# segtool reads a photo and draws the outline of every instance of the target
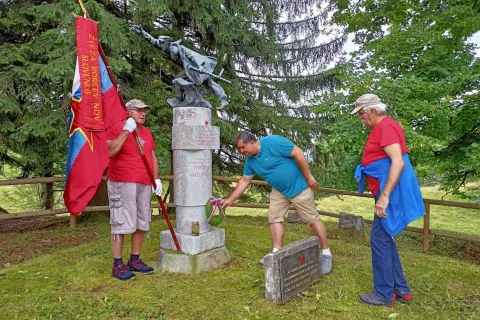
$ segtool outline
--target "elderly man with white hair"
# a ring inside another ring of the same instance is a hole
[[[364,125],[372,129],[367,139],[362,158],[362,164],[357,167],[355,178],[359,184],[359,192],[363,192],[364,178],[365,176],[369,189],[375,197],[374,218],[370,238],[372,254],[372,267],[374,282],[374,291],[369,294],[360,294],[357,299],[364,304],[378,306],[393,306],[396,302],[409,303],[413,297],[404,275],[394,238],[399,233],[412,221],[424,215],[425,211],[419,185],[408,156],[408,151],[404,131],[400,124],[386,115],[386,105],[382,103],[379,97],[374,94],[364,94],[355,101],[355,109],[350,113],[357,114]]]
[[[112,276],[121,280],[131,280],[135,279],[134,273],[152,274],[155,270],[144,263],[140,256],[140,252],[150,227],[151,215],[151,192],[161,196],[162,190],[158,161],[154,151],[156,146],[152,133],[145,125],[147,111],[152,107],[137,99],[132,99],[125,104],[129,118],[124,122],[120,122],[110,128],[106,133],[110,159],[107,174],[107,183],[110,209],[111,243],[113,258]],[[131,234],[131,254],[128,263],[124,265],[122,256],[125,234]],[[139,151],[136,140],[133,135],[135,130],[151,171],[155,179],[156,189],[153,188],[146,166]]]

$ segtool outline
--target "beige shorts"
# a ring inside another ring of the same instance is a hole
[[[149,231],[149,223],[151,219],[152,212],[151,207],[151,202],[152,186],[140,183],[124,182],[120,182],[107,180],[108,193],[109,199],[110,214],[111,234],[131,234],[137,230]]]
[[[270,202],[268,212],[268,222],[271,223],[283,222],[284,218],[288,211],[289,207],[293,204],[299,215],[305,222],[312,224],[320,221],[320,217],[315,207],[314,192],[310,187],[306,189],[296,196],[290,199],[287,198],[275,189],[272,188],[270,195]]]

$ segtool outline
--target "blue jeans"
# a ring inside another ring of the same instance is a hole
[[[403,294],[410,293],[410,289],[404,276],[396,245],[393,238],[386,232],[381,223],[381,218],[375,216],[373,221],[370,239],[372,254],[372,266],[374,282],[374,293],[389,302],[392,298],[394,288],[397,288],[399,292]]]

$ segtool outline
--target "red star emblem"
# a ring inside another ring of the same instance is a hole
[[[209,122],[207,121],[205,121],[205,125],[208,126],[209,124]]]
[[[79,126],[77,122],[75,120],[75,114],[73,110],[72,111],[72,117],[69,130],[69,136],[71,136],[77,131],[78,131],[83,135],[90,147],[92,151],[94,150],[93,137],[93,132],[91,131],[84,130],[84,128]]]
[[[299,259],[301,263],[303,263],[305,259],[303,255],[304,254],[302,254]]]

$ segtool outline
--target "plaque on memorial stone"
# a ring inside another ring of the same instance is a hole
[[[340,212],[339,217],[339,221],[338,226],[339,228],[359,230],[362,235],[364,231],[364,220],[362,216],[357,216],[353,214],[349,214],[344,212]]]
[[[191,150],[214,149],[220,149],[220,137],[219,128],[210,126],[202,125],[191,125],[189,126],[174,126],[172,129],[172,150]]]
[[[290,223],[306,223],[300,216],[297,212],[289,212],[287,218],[287,222]]]
[[[309,247],[297,252],[285,256],[280,259],[280,284],[282,299],[282,303],[285,303],[295,297],[299,293],[309,289],[312,284],[320,278],[321,271],[320,268],[320,255],[318,246],[313,247]]]
[[[266,299],[274,303],[285,303],[295,297],[299,293],[308,289],[310,286],[321,278],[321,268],[319,242],[318,238],[311,237],[306,239],[294,242],[289,244],[275,253],[269,253],[264,257],[265,279],[265,295]]]
[[[211,110],[207,108],[189,107],[185,107],[181,108],[173,108],[173,122],[174,126],[177,125],[185,126],[196,125],[208,125],[211,121]]]

